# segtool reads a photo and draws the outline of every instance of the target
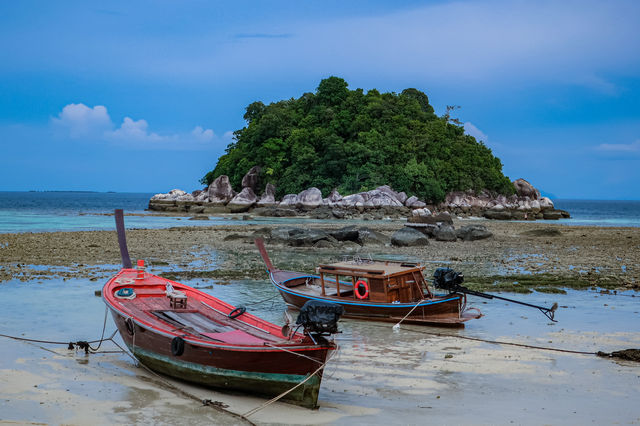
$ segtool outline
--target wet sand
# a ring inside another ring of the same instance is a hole
[[[536,310],[495,302],[471,301],[486,314],[460,331],[405,325],[395,332],[390,324],[344,320],[340,324],[341,334],[336,336],[340,349],[326,367],[317,410],[309,410],[282,403],[273,403],[247,419],[255,424],[413,424],[428,421],[438,424],[583,424],[636,423],[640,421],[637,398],[640,387],[640,364],[599,358],[593,352],[640,347],[639,305],[632,292],[609,294],[587,291],[571,291],[566,295],[533,294],[526,296],[529,302],[545,305],[559,301],[558,323],[551,323]],[[247,424],[237,416],[226,414],[185,396],[182,392],[221,403],[232,413],[243,414],[265,403],[264,399],[209,390],[151,374],[122,353],[85,354],[63,347],[2,339],[0,349],[0,418],[4,423],[93,424]],[[13,280],[0,286],[1,333],[63,341],[98,338],[105,318],[102,300],[92,294],[101,284],[83,280],[53,280],[44,285]],[[213,283],[210,293],[236,304],[251,296],[263,298],[276,292],[265,280],[245,280],[223,285]],[[251,312],[280,323],[284,304],[278,299],[250,307]],[[581,354],[533,349],[462,339],[466,337],[589,352]],[[100,350],[118,350],[113,344],[106,342]],[[112,319],[108,318],[106,336],[114,330]],[[10,301],[21,300],[20,306]]]
[[[444,330],[404,325],[395,333],[389,324],[341,320],[340,350],[327,366],[320,394],[320,410],[311,411],[281,403],[272,404],[247,419],[258,424],[412,424],[428,418],[436,424],[525,424],[640,423],[636,397],[640,389],[640,365],[630,362],[617,362],[588,355],[530,349],[465,340],[461,336],[590,352],[640,348],[640,320],[637,291],[640,275],[640,228],[565,227],[551,223],[523,223],[480,221],[495,234],[491,239],[473,242],[435,242],[423,248],[396,248],[377,245],[363,246],[358,255],[386,255],[421,260],[429,269],[447,265],[465,273],[468,281],[504,277],[508,282],[532,277],[556,287],[578,287],[563,294],[537,293],[505,296],[547,306],[558,301],[557,323],[552,323],[535,310],[499,302],[471,298],[470,303],[484,312],[484,318],[470,322],[464,330],[451,330],[452,337],[436,336]],[[212,391],[156,376],[139,367],[124,353],[109,353],[90,355],[56,346],[34,344],[2,339],[0,349],[0,423],[109,424],[242,424],[243,420],[230,413],[243,414],[264,403],[261,398]],[[104,305],[94,293],[119,266],[120,260],[115,231],[0,234],[0,333],[61,341],[98,339],[103,323]],[[209,286],[210,293],[236,305],[269,298],[267,303],[250,307],[253,313],[280,324],[284,304],[267,280],[254,244],[228,236],[235,234],[250,237],[276,225],[265,224],[127,231],[131,258],[146,258],[152,272],[177,274],[186,284]],[[278,267],[312,271],[317,262],[341,258],[343,249],[295,248],[270,244],[266,245]],[[389,235],[404,225],[399,221],[359,223]],[[222,402],[230,414],[203,405],[175,390],[172,385],[200,398]],[[300,219],[279,224],[339,228],[347,222],[301,223]],[[617,289],[617,293],[601,294],[601,287]],[[115,329],[108,317],[106,336]],[[102,350],[118,350],[107,342]],[[455,226],[474,223],[466,220]]]

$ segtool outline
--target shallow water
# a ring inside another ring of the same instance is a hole
[[[336,338],[341,348],[326,367],[320,395],[320,410],[311,411],[276,402],[250,418],[257,423],[284,423],[389,424],[425,422],[426,415],[436,424],[542,424],[640,422],[637,395],[640,390],[640,365],[583,355],[537,350],[465,340],[454,336],[464,336],[591,352],[640,347],[640,298],[631,293],[617,295],[568,290],[568,294],[503,295],[543,306],[558,302],[557,323],[552,323],[536,310],[503,302],[470,299],[471,304],[483,310],[485,317],[468,323],[467,328],[454,330],[403,325],[395,332],[391,324],[348,320],[341,321],[341,333]],[[58,346],[32,344],[3,339],[0,351],[0,416],[2,420],[81,424],[97,419],[104,423],[173,423],[238,422],[209,408],[175,394],[121,353],[86,355]],[[82,280],[61,281],[51,280],[43,284],[13,281],[0,285],[0,333],[63,342],[98,338],[103,326],[104,304],[94,294],[103,284]],[[251,312],[281,325],[285,305],[267,280],[236,281],[220,286],[214,280],[185,280],[185,284],[213,287],[203,290],[234,304],[245,304]],[[242,414],[265,401],[258,398],[220,393],[171,381],[203,398],[226,402],[231,410]],[[115,328],[109,316],[105,335],[110,335]],[[450,333],[452,337],[438,336],[430,333]],[[102,349],[113,350],[114,346],[107,342]]]

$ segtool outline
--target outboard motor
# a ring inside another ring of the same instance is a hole
[[[301,309],[295,324],[302,326],[307,334],[324,335],[328,335],[338,333],[338,328],[337,323],[344,311],[342,306],[336,304],[320,301],[310,300],[305,303]]]
[[[456,272],[450,268],[437,268],[435,271],[433,276],[434,280],[434,287],[442,289],[447,290],[451,292],[455,292],[460,290],[459,286],[464,282],[464,274]]]

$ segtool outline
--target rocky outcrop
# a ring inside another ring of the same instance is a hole
[[[475,216],[498,220],[519,220],[556,219],[570,217],[569,213],[554,209],[553,203],[549,198],[541,196],[540,191],[524,179],[517,179],[513,183],[517,193],[510,196],[491,194],[485,191],[474,193],[473,191],[453,192],[447,195],[445,201],[437,206],[438,210],[446,210],[458,216]]]
[[[516,220],[555,219],[571,217],[568,212],[555,209],[552,201],[546,197],[541,197],[540,191],[523,178],[513,182],[516,194],[509,196],[481,191],[477,193],[471,190],[448,193],[444,202],[437,205],[429,205],[415,196],[408,197],[404,192],[397,192],[387,185],[381,186],[372,190],[343,196],[335,189],[323,200],[320,189],[313,187],[296,194],[287,194],[279,202],[276,198],[276,188],[268,183],[260,199],[256,197],[260,168],[255,166],[242,179],[243,189],[239,195],[232,189],[228,176],[220,175],[204,190],[197,190],[190,194],[178,189],[173,190],[166,194],[155,194],[149,202],[149,210],[205,214],[245,212],[253,208],[256,215],[276,217],[302,215],[319,219],[347,218],[358,217],[367,220],[378,220],[390,217],[407,217],[409,222],[436,225],[428,230],[433,231],[441,223],[453,224],[453,216],[468,217],[472,216],[498,220]]]

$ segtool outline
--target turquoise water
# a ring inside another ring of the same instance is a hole
[[[166,228],[176,226],[207,226],[233,223],[229,217],[210,217],[210,221],[189,221],[188,217],[178,216],[153,215],[145,210],[152,193],[106,193],[84,192],[0,192],[0,233],[97,230],[113,230],[113,219],[111,215],[116,208],[122,208],[127,213],[136,215],[127,216],[126,223],[127,228]],[[572,218],[553,222],[568,225],[621,226],[640,226],[640,201],[567,200],[559,199],[554,201],[556,207],[571,212]],[[273,218],[263,219],[257,218],[249,223],[288,223],[289,218]]]

